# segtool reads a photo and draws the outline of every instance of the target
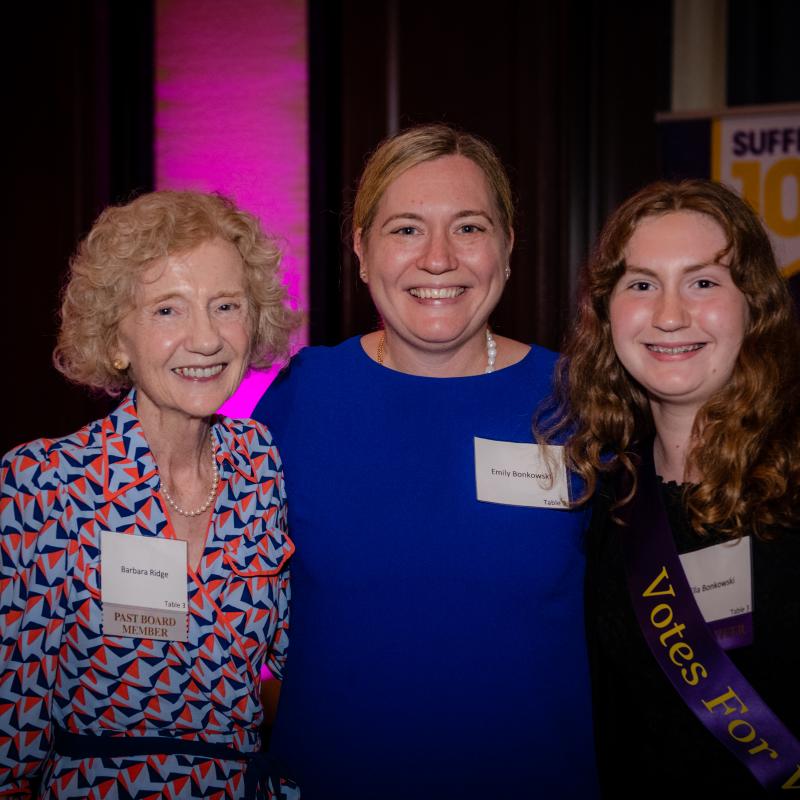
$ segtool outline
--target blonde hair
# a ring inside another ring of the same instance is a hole
[[[360,179],[353,208],[352,223],[353,232],[359,230],[365,238],[374,221],[381,198],[390,184],[403,173],[416,165],[448,155],[461,155],[473,161],[481,170],[485,176],[500,216],[499,224],[508,239],[512,231],[514,223],[514,204],[508,176],[495,150],[489,143],[477,136],[463,132],[444,124],[431,124],[412,127],[382,141],[368,159]]]
[[[633,478],[631,494],[617,501],[617,507],[627,502],[635,489],[636,468],[628,451],[655,432],[648,397],[622,366],[614,350],[609,321],[609,298],[625,269],[624,251],[635,229],[644,218],[680,211],[700,212],[720,224],[728,245],[718,257],[728,256],[731,275],[749,306],[749,323],[730,381],[704,404],[696,416],[687,467],[692,466],[703,480],[685,491],[685,503],[692,526],[698,534],[712,529],[732,537],[749,530],[762,536],[773,528],[790,527],[800,518],[800,339],[788,288],[777,267],[768,236],[754,211],[737,195],[717,182],[695,179],[678,183],[658,182],[643,189],[614,212],[605,225],[591,259],[584,270],[577,319],[556,370],[555,406],[539,411],[536,428],[539,441],[553,441],[558,432],[569,434],[566,452],[569,465],[586,481],[582,502],[593,494],[600,473],[622,470]]]
[[[287,307],[287,292],[280,279],[281,254],[276,241],[265,233],[254,216],[238,209],[231,200],[222,196],[195,192],[160,191],[143,195],[122,206],[110,207],[103,211],[71,260],[69,277],[62,294],[60,331],[53,358],[56,368],[73,382],[114,395],[132,385],[129,376],[113,367],[119,322],[134,305],[136,288],[143,272],[154,260],[173,254],[185,253],[207,241],[218,238],[234,245],[242,257],[252,331],[250,368],[266,369],[273,361],[288,355],[290,334],[299,324],[299,314]]]

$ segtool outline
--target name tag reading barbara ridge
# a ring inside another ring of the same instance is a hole
[[[104,634],[174,641],[188,641],[187,545],[185,541],[116,533],[104,531],[101,535],[101,593]]]
[[[484,502],[540,508],[567,509],[569,505],[569,490],[562,446],[550,446],[550,464],[545,459],[542,451],[537,444],[498,441],[474,437],[475,466],[477,499]]]

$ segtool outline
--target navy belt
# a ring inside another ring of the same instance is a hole
[[[275,758],[264,752],[241,752],[225,745],[197,740],[185,740],[171,737],[151,736],[112,736],[92,734],[76,734],[54,725],[54,750],[59,755],[72,758],[116,758],[130,756],[159,755],[188,755],[211,759],[247,761],[244,779],[244,791],[246,800],[255,800],[259,783],[266,792],[271,790],[276,800],[283,797],[280,786],[280,776]]]

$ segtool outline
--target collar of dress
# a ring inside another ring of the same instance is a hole
[[[144,482],[150,481],[155,489],[159,482],[157,465],[148,444],[136,410],[136,390],[132,389],[120,405],[102,421],[101,430],[102,443],[100,461],[95,468],[103,474],[103,492],[106,500],[111,500],[128,490]],[[234,472],[249,482],[257,482],[258,462],[269,455],[266,448],[252,447],[252,440],[260,434],[252,424],[246,424],[217,416],[212,426],[212,435],[215,443],[216,457],[221,479],[229,478]]]

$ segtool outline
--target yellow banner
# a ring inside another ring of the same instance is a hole
[[[779,263],[788,277],[800,272],[800,112],[783,112],[720,117],[712,121],[712,177],[725,183],[742,195],[760,214],[771,236]]]

